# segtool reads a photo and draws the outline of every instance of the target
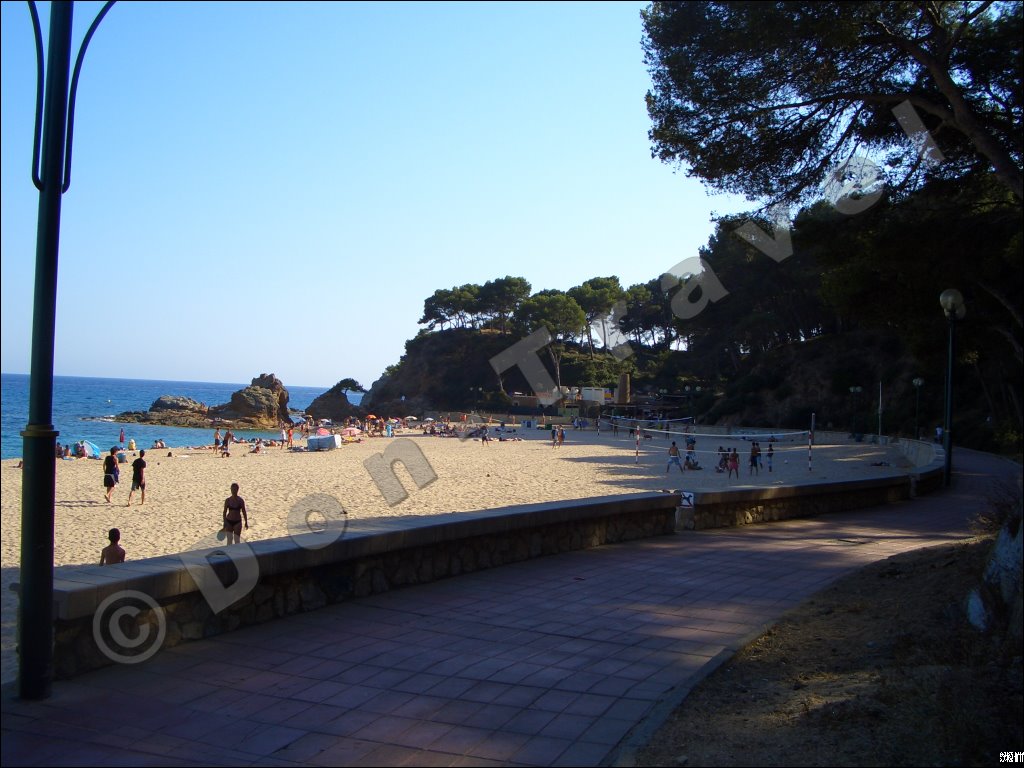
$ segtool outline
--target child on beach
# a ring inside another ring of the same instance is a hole
[[[120,535],[120,531],[116,528],[111,528],[108,534],[110,544],[101,550],[101,558],[100,565],[123,563],[125,560],[125,550],[119,545]]]

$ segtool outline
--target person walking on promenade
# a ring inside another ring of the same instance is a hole
[[[767,454],[767,464],[769,473],[772,473],[773,469],[773,459],[774,453],[773,446],[770,442]]]
[[[132,496],[136,490],[140,490],[141,494],[141,499],[140,504],[144,505],[146,492],[145,489],[146,484],[144,472],[147,465],[146,461],[144,460],[145,450],[141,450],[139,457],[134,460],[132,464],[133,473],[131,487],[128,499],[127,506],[131,507]]]
[[[666,468],[666,474],[668,474],[672,465],[674,464],[679,467],[682,474],[686,474],[680,460],[680,452],[678,447],[676,441],[672,441],[671,445],[668,450],[668,462]]]
[[[239,495],[239,483],[232,483],[230,487],[231,495],[225,500],[223,510],[223,530],[226,535],[227,544],[239,543],[243,525],[248,530],[247,512],[244,500]]]
[[[109,454],[103,459],[103,469],[104,473],[103,484],[106,489],[105,496],[106,501],[110,503],[113,490],[119,479],[119,473],[117,453],[117,447],[112,447]]]
[[[749,460],[749,474],[759,473],[758,460],[758,451],[759,451],[757,442],[755,440],[751,446]]]

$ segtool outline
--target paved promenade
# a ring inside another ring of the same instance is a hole
[[[868,563],[908,550],[956,541],[970,535],[968,523],[997,482],[1019,483],[1020,467],[985,455],[958,449],[953,489],[911,501],[822,518],[681,534],[537,559],[357,600],[163,651],[143,665],[112,667],[54,685],[53,697],[43,702],[19,702],[11,685],[3,690],[2,765],[624,765],[696,683],[786,611],[842,575]]]

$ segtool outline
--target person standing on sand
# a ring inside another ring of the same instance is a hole
[[[133,473],[130,493],[128,499],[127,506],[131,506],[132,497],[136,489],[141,490],[141,500],[140,504],[144,504],[145,500],[145,478],[144,474],[147,464],[144,458],[145,454],[145,450],[141,450],[139,456],[132,464]]]
[[[214,450],[216,452],[220,449],[221,441],[221,434],[219,426],[215,431],[213,442]]]
[[[668,450],[668,455],[669,457],[666,469],[666,474],[668,474],[672,465],[674,464],[679,467],[681,473],[686,474],[680,462],[680,453],[676,441],[672,441],[671,445]]]
[[[117,448],[112,447],[108,456],[104,457],[103,464],[104,477],[103,484],[106,489],[105,500],[110,503],[113,490],[118,481]]]
[[[226,535],[226,544],[240,543],[240,538],[244,520],[244,527],[248,529],[247,511],[244,500],[238,495],[239,486],[236,482],[230,485],[231,495],[225,500],[223,510],[223,529]]]
[[[105,565],[121,563],[125,561],[126,552],[119,544],[120,536],[120,532],[118,528],[113,528],[108,532],[109,545],[101,550],[101,555],[100,566]]]
[[[727,479],[732,477],[732,474],[735,472],[737,480],[739,477],[739,473],[738,469],[739,465],[739,459],[737,449],[733,448],[731,452],[728,456],[728,474]]]
[[[565,434],[563,426],[559,426],[557,432],[557,443],[558,447],[562,447],[565,439]]]
[[[556,447],[557,443],[557,429],[556,425],[552,423],[551,428],[551,432],[552,448]]]
[[[294,447],[293,436],[294,429],[292,425],[287,428],[287,447],[290,448]]]

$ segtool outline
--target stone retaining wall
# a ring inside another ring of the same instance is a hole
[[[55,676],[68,677],[116,662],[108,623],[115,622],[125,638],[150,637],[160,647],[169,647],[349,599],[519,561],[611,543],[674,533],[677,494],[646,493],[452,514],[444,517],[415,517],[353,523],[340,538],[324,547],[311,539],[316,533],[215,550],[207,550],[104,567],[86,567],[60,572],[55,585]],[[153,643],[133,649],[117,648],[123,664],[145,657]],[[254,567],[257,579],[239,595],[232,593]],[[109,618],[118,607],[125,608],[119,620]],[[221,600],[223,610],[211,608]]]
[[[145,596],[153,607],[128,611],[121,619],[121,631],[130,639],[148,631],[168,647],[345,600],[540,556],[686,530],[700,530],[813,516],[899,501],[942,488],[942,448],[920,441],[894,441],[916,469],[903,477],[694,493],[694,508],[680,508],[677,494],[651,493],[522,506],[442,516],[396,518],[352,523],[337,540],[324,547],[313,534],[138,561],[115,566],[61,569],[55,582],[55,673],[63,678],[114,662],[98,643],[109,639],[93,632],[96,609],[130,592]],[[250,571],[258,575],[240,596],[236,586]],[[820,432],[815,438],[826,441],[835,436]]]
[[[677,518],[677,527],[683,530],[701,530],[776,521],[845,511],[903,500],[911,497],[912,482],[909,476],[892,478],[813,484],[797,486],[694,493],[694,508],[680,508]]]

